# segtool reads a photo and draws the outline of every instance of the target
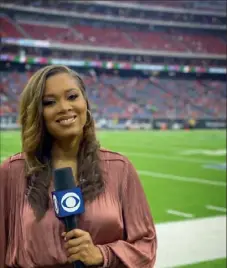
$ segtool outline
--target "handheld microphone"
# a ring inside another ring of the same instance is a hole
[[[81,189],[75,186],[74,178],[73,175],[72,170],[69,166],[65,168],[55,169],[54,172],[54,184],[55,190],[52,195],[55,211],[56,216],[61,219],[64,223],[66,227],[66,231],[68,232],[76,228],[77,228],[77,222],[76,215],[82,214],[85,210],[84,205]],[[80,261],[77,261],[73,264],[75,268],[85,268],[84,264]]]

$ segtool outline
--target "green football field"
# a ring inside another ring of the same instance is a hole
[[[224,131],[215,130],[211,131],[105,131],[96,132],[103,147],[126,155],[132,162],[135,166],[139,174],[156,224],[163,223],[212,217],[226,215],[226,134]],[[13,154],[20,151],[20,132],[1,132],[0,147],[0,151],[1,161]],[[226,267],[226,259],[220,259],[212,261],[204,262],[183,267],[201,268],[206,267]]]

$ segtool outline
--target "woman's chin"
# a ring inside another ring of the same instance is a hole
[[[77,138],[82,135],[82,131],[80,130],[81,131],[71,130],[64,130],[66,131],[62,131],[61,133],[55,133],[54,137],[57,139],[68,139]]]

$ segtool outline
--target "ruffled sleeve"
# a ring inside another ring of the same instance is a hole
[[[132,164],[128,161],[126,164],[125,172],[122,177],[123,182],[121,192],[124,223],[124,227],[126,235],[125,241],[119,240],[113,243],[102,245],[98,245],[104,257],[104,263],[103,267],[119,268],[122,267],[133,268],[137,267],[144,268],[150,268],[154,267],[156,256],[157,244],[156,233],[154,225],[149,206],[146,199],[144,192],[137,173]]]

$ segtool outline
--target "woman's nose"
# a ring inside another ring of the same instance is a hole
[[[58,108],[60,112],[65,111],[71,110],[72,109],[70,103],[69,102],[65,100],[61,100],[60,102],[59,100],[58,107]]]

